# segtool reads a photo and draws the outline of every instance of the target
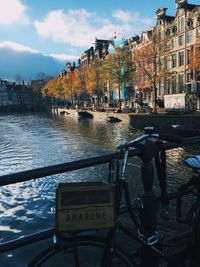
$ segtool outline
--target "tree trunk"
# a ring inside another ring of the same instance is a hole
[[[122,109],[121,96],[121,88],[120,84],[118,88],[119,100],[119,105],[120,111]]]
[[[154,86],[154,105],[153,109],[155,114],[157,114],[157,87],[155,83]]]

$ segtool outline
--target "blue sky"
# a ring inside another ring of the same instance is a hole
[[[1,7],[0,12],[0,47],[8,46],[20,51],[28,51],[32,53],[40,53],[44,55],[51,55],[60,59],[75,60],[88,48],[94,44],[95,37],[108,39],[112,37],[115,31],[119,36],[122,32],[127,38],[141,33],[141,31],[155,25],[155,11],[160,7],[167,7],[169,15],[175,15],[175,0],[100,0],[42,0],[0,0]],[[199,4],[199,0],[189,0],[190,3]]]

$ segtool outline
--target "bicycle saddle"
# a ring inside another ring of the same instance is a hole
[[[191,156],[187,156],[183,159],[183,163],[187,165],[188,166],[193,169],[200,170],[200,155],[195,156],[193,155],[189,155]]]

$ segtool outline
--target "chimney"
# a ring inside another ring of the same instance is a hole
[[[166,12],[167,8],[161,8],[163,7],[159,8],[158,9],[156,12],[156,16],[157,20],[160,19],[164,18],[166,16]]]

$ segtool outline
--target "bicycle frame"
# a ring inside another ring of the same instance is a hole
[[[151,262],[151,267],[159,267],[158,256],[162,258],[173,266],[182,266],[175,263],[168,257],[158,247],[159,235],[157,231],[156,219],[156,215],[158,210],[158,199],[155,195],[153,191],[154,171],[152,160],[155,156],[156,150],[157,148],[155,142],[150,141],[146,144],[145,140],[150,137],[154,137],[158,138],[160,136],[158,134],[154,134],[145,134],[135,140],[131,142],[127,142],[119,145],[118,148],[122,148],[125,147],[124,152],[124,156],[121,174],[119,176],[119,162],[116,168],[117,169],[116,186],[116,206],[117,218],[120,214],[120,209],[123,191],[125,196],[125,201],[128,212],[133,222],[137,229],[137,235],[130,230],[125,227],[119,221],[117,227],[125,233],[142,244],[141,257],[140,255],[141,262],[141,266],[145,267],[149,266],[149,262]],[[126,180],[125,173],[128,155],[128,147],[138,142],[141,150],[140,158],[142,159],[143,164],[141,168],[141,177],[143,185],[144,191],[141,204],[142,208],[140,211],[140,223],[138,220],[133,209],[129,189],[128,181]]]

